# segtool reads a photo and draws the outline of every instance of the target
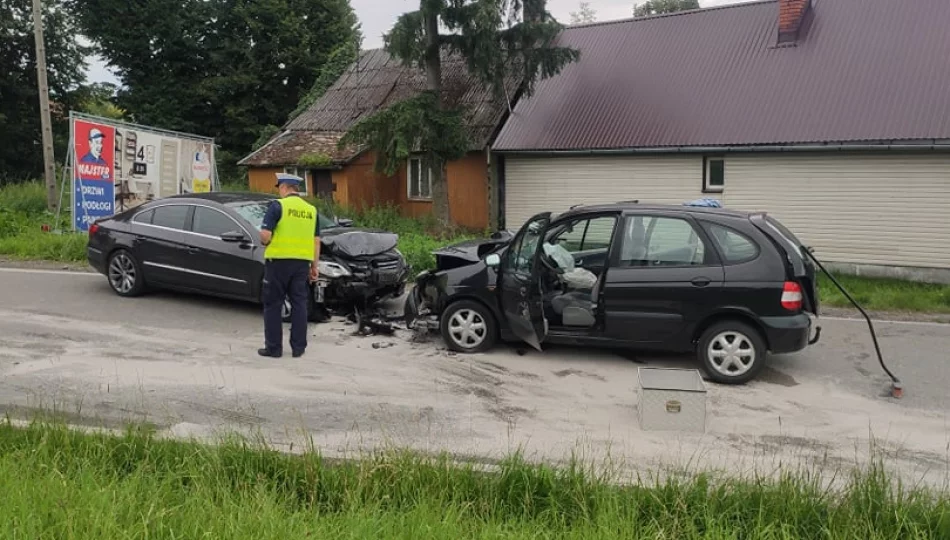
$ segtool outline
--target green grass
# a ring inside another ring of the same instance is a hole
[[[921,283],[896,280],[843,275],[836,273],[835,277],[854,299],[858,301],[865,310],[876,311],[896,311],[938,313],[950,313],[950,285]],[[852,304],[826,276],[822,275],[819,280],[819,295],[824,306],[852,308]]]
[[[950,502],[945,494],[906,490],[890,480],[880,465],[853,476],[845,489],[833,490],[812,474],[788,474],[778,480],[752,479],[713,480],[705,475],[623,486],[611,481],[617,478],[577,463],[560,469],[529,464],[515,454],[489,474],[468,466],[453,466],[447,458],[427,458],[404,452],[379,452],[359,461],[330,463],[312,452],[294,457],[236,440],[215,447],[157,439],[142,430],[130,429],[123,437],[81,434],[58,425],[36,423],[25,429],[0,424],[0,537],[13,539],[78,538],[226,538],[230,539],[365,538],[458,539],[462,538],[789,539],[899,539],[950,538]]]

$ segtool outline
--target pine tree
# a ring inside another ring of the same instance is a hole
[[[434,214],[441,224],[448,225],[450,221],[445,163],[464,157],[470,146],[461,110],[444,103],[442,89],[442,59],[447,52],[461,56],[472,74],[498,96],[505,92],[505,81],[513,76],[522,82],[522,94],[530,97],[537,81],[557,74],[566,65],[579,57],[579,51],[551,45],[562,27],[546,10],[546,0],[421,0],[419,10],[402,15],[384,39],[385,50],[404,64],[425,71],[427,83],[426,90],[417,96],[403,101],[356,124],[340,142],[341,146],[356,144],[372,149],[376,154],[376,169],[391,176],[411,153],[418,151],[423,155],[423,168],[431,171]],[[440,25],[449,31],[440,34]]]

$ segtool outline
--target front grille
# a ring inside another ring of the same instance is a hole
[[[402,265],[400,259],[380,259],[372,261],[373,273],[376,281],[381,284],[391,284],[396,283],[402,278]]]
[[[376,269],[382,271],[391,271],[398,270],[400,266],[400,261],[397,259],[391,259],[389,260],[381,260],[373,261],[372,265]]]

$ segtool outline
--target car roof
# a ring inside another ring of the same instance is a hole
[[[183,194],[166,197],[160,200],[203,200],[228,205],[245,203],[264,202],[277,199],[277,196],[272,194],[255,192],[226,192],[216,191],[218,192],[195,193]]]
[[[566,217],[586,215],[591,213],[610,212],[633,212],[637,211],[654,212],[665,212],[715,215],[736,218],[748,218],[758,212],[746,212],[723,208],[666,204],[641,204],[635,201],[626,202],[586,205],[577,205],[556,216],[557,220]]]

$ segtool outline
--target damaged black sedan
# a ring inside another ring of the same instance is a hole
[[[632,203],[577,207],[553,219],[549,212],[532,217],[517,234],[499,233],[488,239],[459,244],[437,251],[437,269],[420,274],[404,308],[407,324],[437,329],[450,349],[461,352],[483,352],[500,340],[520,340],[539,350],[543,342],[675,352],[694,352],[713,381],[737,384],[753,379],[763,368],[767,353],[783,354],[799,351],[818,340],[818,299],[815,269],[795,236],[771,215],[688,206],[649,206]]]
[[[261,303],[264,274],[264,246],[260,243],[259,231],[268,206],[275,197],[269,194],[212,192],[175,196],[152,201],[96,222],[89,227],[88,262],[107,278],[114,292],[121,296],[136,296],[150,288],[161,288]],[[311,322],[325,320],[331,313],[363,310],[382,300],[403,294],[411,269],[397,247],[398,236],[391,232],[353,227],[351,221],[329,218],[320,212],[321,244],[318,281],[310,285],[311,295],[308,304],[308,318]]]

